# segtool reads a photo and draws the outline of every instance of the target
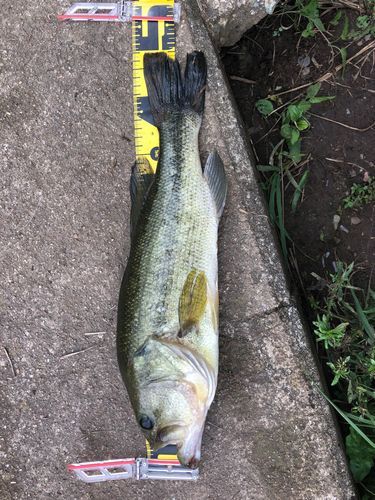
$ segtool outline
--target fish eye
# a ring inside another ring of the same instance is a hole
[[[139,423],[140,427],[145,430],[149,430],[152,429],[154,425],[154,421],[149,417],[145,415],[142,415],[140,418]]]

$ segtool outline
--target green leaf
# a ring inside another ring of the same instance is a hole
[[[282,145],[285,140],[286,139],[281,139],[277,145],[274,148],[271,153],[269,160],[269,165],[273,165],[274,161],[274,156],[278,148]]]
[[[315,35],[315,31],[313,30],[306,30],[308,29],[304,30],[301,34],[303,38],[304,37],[306,38],[310,36],[314,36]]]
[[[327,100],[330,100],[335,98],[335,96],[329,96],[331,97],[326,96],[328,97],[315,97],[310,99],[310,103],[318,103],[323,102]]]
[[[365,29],[368,25],[370,21],[368,15],[364,15],[366,16],[359,16],[356,23],[357,27],[361,29]]]
[[[348,18],[349,17],[345,16],[344,27],[341,35],[341,39],[344,40],[346,39],[348,31]]]
[[[375,458],[375,449],[371,446],[351,427],[350,433],[346,438],[346,452],[350,458],[350,467],[355,481],[360,482],[367,476],[374,464],[373,458]],[[374,448],[375,444],[373,444]]]
[[[361,457],[357,457],[354,459],[350,460],[350,468],[353,475],[354,480],[358,483],[362,481],[369,473],[374,463],[373,459]]]
[[[286,171],[285,169],[285,173],[289,180],[295,188],[296,190],[297,188],[298,191],[299,187],[296,181],[293,176],[289,170],[288,168]]]
[[[286,124],[282,126],[280,131],[281,135],[287,139],[291,139],[292,138],[292,134],[293,128],[288,124]]]
[[[302,100],[298,105],[299,109],[301,109],[303,113],[311,108],[311,106],[310,102],[306,101],[307,100]]]
[[[291,121],[296,121],[302,116],[302,112],[303,112],[298,106],[294,105],[289,105],[287,109],[287,117],[288,115]]]
[[[289,154],[289,158],[297,164],[300,162],[302,157],[300,149],[301,147],[301,139],[299,139],[295,144],[291,144],[288,140]]]
[[[298,140],[300,135],[300,131],[296,128],[293,128],[292,131],[292,136],[290,140],[291,141],[291,145],[295,144]]]
[[[316,83],[316,84],[309,87],[308,88],[306,91],[306,95],[308,98],[312,98],[316,96],[319,91],[321,87],[321,83]]]
[[[295,213],[298,201],[302,193],[304,187],[307,181],[307,180],[309,172],[308,169],[303,175],[301,180],[298,185],[294,193],[292,201],[292,209],[294,215]]]
[[[304,120],[301,120],[297,122],[297,126],[298,130],[302,131],[308,128],[309,126],[308,122]]]
[[[273,111],[273,104],[269,101],[265,99],[261,99],[257,101],[256,100],[255,105],[256,109],[262,114],[267,116],[269,114]]]
[[[375,443],[366,441],[363,438],[355,429],[351,428],[350,433],[346,438],[346,452],[350,458],[354,458],[357,456],[367,456],[371,458],[375,458]]]
[[[315,25],[321,32],[325,32],[326,31],[322,22],[320,19],[321,18],[317,18],[313,19],[313,21]]]
[[[330,22],[333,26],[337,26],[342,14],[342,13],[341,9],[336,15]]]

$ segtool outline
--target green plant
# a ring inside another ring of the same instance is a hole
[[[353,184],[350,189],[350,193],[347,197],[342,200],[344,204],[344,208],[351,208],[357,206],[362,206],[364,202],[367,204],[370,202],[375,200],[375,178],[369,176],[367,182],[363,185],[357,184]]]
[[[373,0],[365,3],[366,14],[362,16],[358,16],[356,22],[356,29],[352,29],[347,35],[348,39],[358,40],[369,34],[375,38],[375,1]]]
[[[278,29],[273,31],[273,37],[275,37],[280,36],[282,31],[284,30],[282,29],[284,28],[280,27]]]
[[[296,0],[294,4],[287,7],[286,11],[293,23],[296,29],[300,32],[300,19],[302,18],[306,19],[308,23],[305,29],[302,30],[302,36],[304,37],[315,36],[315,28],[322,32],[326,31],[322,22],[320,18],[319,9],[320,6],[317,0],[311,0],[307,3],[302,0]]]
[[[302,37],[307,37],[314,36],[318,32],[322,35],[330,48],[334,58],[334,49],[340,54],[342,62],[342,79],[344,76],[347,56],[345,47],[338,48],[334,42],[330,42],[327,33],[328,26],[336,26],[339,24],[343,11],[339,10],[333,18],[329,22],[327,28],[324,25],[321,17],[328,12],[323,5],[323,2],[316,0],[311,0],[306,3],[304,0],[296,0],[282,5],[280,15],[286,14],[291,20],[296,30],[301,32]],[[371,8],[368,8],[368,15],[363,16],[365,19],[358,17],[357,23],[364,28],[359,33],[354,29],[348,36],[349,18],[345,15],[343,28],[339,39],[344,40],[358,35],[357,39],[362,37],[369,33],[373,33],[374,19],[374,15],[371,14],[375,0],[371,0],[368,4]],[[301,19],[307,21],[307,25],[301,23]]]
[[[318,342],[323,342],[328,360],[327,364],[334,376],[331,384],[336,390],[337,403],[350,411],[343,411],[325,396],[350,426],[350,433],[346,439],[346,450],[350,460],[350,465],[354,478],[364,490],[363,500],[375,497],[375,483],[371,480],[374,469],[375,447],[375,334],[373,326],[375,319],[375,292],[369,287],[366,293],[352,284],[354,263],[348,265],[336,261],[337,273],[327,279],[311,273],[327,291],[323,304],[310,299],[315,311],[319,310],[323,316],[317,315],[317,321],[313,321]]]
[[[310,116],[308,112],[312,104],[322,102],[334,98],[334,96],[326,97],[316,97],[321,87],[321,82],[307,88],[306,95],[302,94],[295,100],[287,106],[286,110],[279,114],[282,120],[282,124],[280,132],[282,136],[286,139],[286,143],[288,151],[284,151],[284,155],[289,157],[293,162],[298,163],[301,159],[300,147],[301,143],[300,136],[300,132],[309,128],[309,120]],[[278,111],[273,109],[273,105],[270,98],[256,101],[255,106],[258,111],[264,115],[267,116]]]
[[[342,338],[345,336],[345,330],[349,323],[341,323],[337,326],[332,328],[329,321],[327,316],[323,314],[322,318],[321,320],[318,314],[317,321],[313,322],[314,326],[318,328],[314,331],[318,337],[317,341],[324,341],[325,350],[329,347],[340,347]],[[330,364],[334,367],[334,365]]]
[[[268,208],[272,224],[278,228],[284,258],[287,264],[287,252],[286,239],[292,241],[284,227],[284,183],[290,183],[294,189],[292,200],[292,210],[294,214],[308,178],[309,170],[305,171],[299,181],[296,180],[297,175],[292,173],[296,170],[301,171],[302,164],[301,143],[300,132],[309,128],[309,116],[308,111],[312,105],[334,97],[316,97],[322,84],[318,83],[307,88],[306,94],[302,94],[291,103],[282,106],[287,108],[279,114],[279,109],[274,110],[272,101],[273,97],[256,101],[255,106],[258,111],[266,117],[273,113],[278,115],[282,125],[280,131],[282,138],[273,150],[270,156],[268,165],[257,165],[259,171],[270,174],[267,181],[260,183],[268,201]]]
[[[370,445],[352,428],[350,428],[350,433],[346,439],[346,451],[350,459],[350,467],[352,471],[354,480],[359,483],[364,480],[371,470],[374,465],[375,452],[375,448]]]

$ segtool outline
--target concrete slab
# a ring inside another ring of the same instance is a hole
[[[184,2],[183,19],[176,32],[179,58],[194,47],[204,51],[209,63],[207,106],[200,140],[203,162],[215,144],[226,163],[229,182],[228,202],[220,232],[221,349],[219,387],[209,415],[204,437],[201,476],[197,484],[123,481],[88,485],[78,480],[66,469],[67,463],[141,456],[145,454],[145,445],[137,427],[116,363],[115,340],[117,297],[129,247],[129,205],[128,184],[134,156],[131,69],[131,25],[104,23],[58,24],[56,16],[70,5],[69,1],[15,0],[4,13],[1,39],[0,94],[1,180],[0,273],[1,277],[0,384],[1,415],[0,450],[1,477],[0,496],[3,500],[33,498],[96,499],[152,498],[263,499],[353,499],[355,493],[329,408],[305,378],[305,373],[321,381],[293,298],[290,294],[253,169],[254,164],[220,64],[194,1]],[[14,376],[4,348],[8,351],[15,372]],[[62,359],[63,355],[78,351],[82,353]]]
[[[279,0],[247,0],[243,1],[233,0],[198,0],[198,4],[203,18],[211,34],[212,41],[219,46],[232,46],[241,38],[242,34],[258,22],[268,14],[272,14]]]

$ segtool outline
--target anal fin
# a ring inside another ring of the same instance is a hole
[[[137,223],[139,215],[141,211],[155,177],[155,175],[146,157],[139,156],[132,169],[130,184],[131,206],[131,231],[133,231]]]
[[[225,170],[224,165],[219,155],[215,149],[209,156],[204,170],[204,175],[209,185],[211,192],[212,196],[216,206],[218,220],[221,216],[224,208],[226,198],[227,188],[227,182]]]
[[[179,310],[179,315],[180,331],[178,336],[182,337],[193,330],[198,331],[201,322],[207,306],[207,279],[205,274],[203,271],[199,272],[194,268],[187,277],[180,297]]]

